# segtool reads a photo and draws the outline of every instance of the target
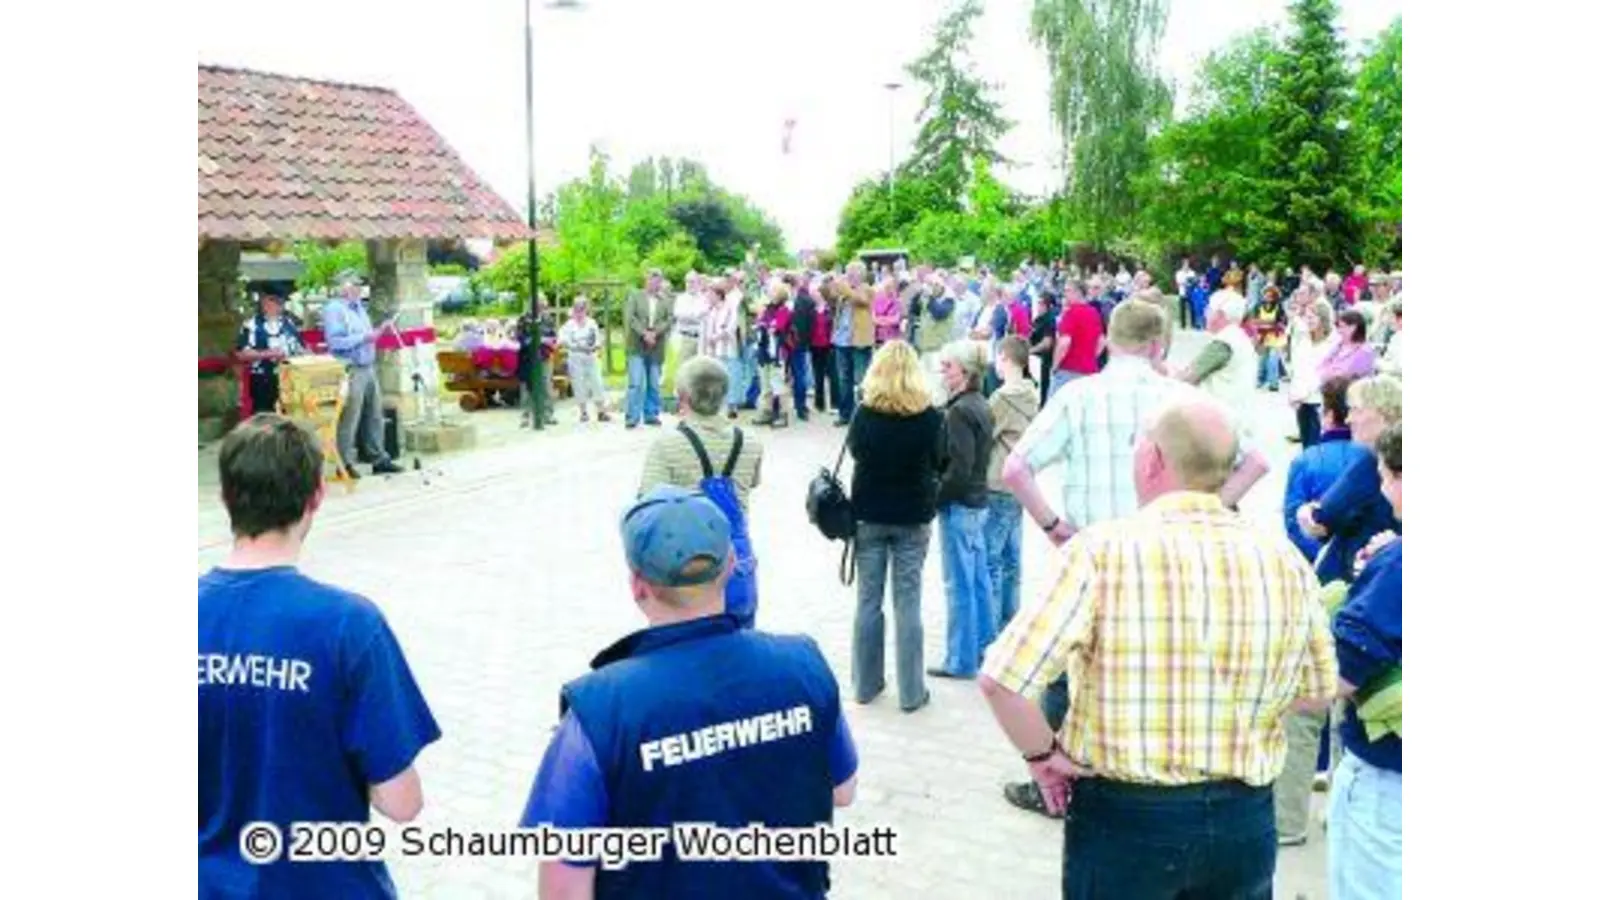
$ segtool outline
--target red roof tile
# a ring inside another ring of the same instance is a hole
[[[303,239],[468,238],[526,239],[530,232],[518,213],[476,175],[410,105],[389,89],[317,81],[238,69],[199,67],[198,128],[199,234],[205,239],[250,241]]]

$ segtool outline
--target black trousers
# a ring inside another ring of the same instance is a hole
[[[1301,403],[1296,406],[1296,416],[1299,435],[1302,448],[1308,448],[1319,443],[1321,429],[1320,404],[1310,403]]]
[[[280,387],[276,373],[259,373],[251,372],[249,378],[249,389],[253,413],[276,413]],[[291,415],[297,411],[291,410]]]
[[[815,410],[825,411],[831,407],[838,407],[838,377],[832,362],[832,348],[828,346],[820,347],[812,346],[810,350],[811,358],[811,379],[813,383]]]

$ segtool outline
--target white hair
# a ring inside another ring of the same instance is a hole
[[[1230,289],[1224,289],[1218,291],[1210,300],[1211,308],[1216,309],[1227,324],[1237,324],[1242,322],[1246,312],[1248,304],[1245,297]]]

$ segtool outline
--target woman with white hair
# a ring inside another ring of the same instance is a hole
[[[975,679],[984,652],[994,638],[997,620],[989,572],[985,534],[988,514],[988,466],[993,444],[993,417],[980,389],[986,372],[990,369],[986,345],[970,339],[947,345],[941,357],[941,378],[949,395],[942,434],[941,471],[937,494],[942,563],[947,604],[946,651],[943,664],[927,671],[935,677]]]
[[[605,409],[603,385],[597,355],[600,345],[600,333],[596,321],[588,315],[590,302],[586,296],[580,294],[573,303],[568,321],[559,330],[556,341],[567,350],[567,374],[580,414],[580,422],[589,421],[588,403],[594,404],[599,422],[607,422],[611,419]]]
[[[1302,534],[1325,543],[1315,565],[1320,582],[1353,581],[1358,553],[1376,536],[1386,531],[1399,532],[1399,524],[1382,492],[1377,458],[1371,449],[1384,429],[1401,421],[1402,397],[1401,383],[1388,375],[1376,375],[1353,382],[1348,391],[1348,422],[1352,442],[1362,450],[1333,485],[1318,498],[1302,505],[1295,516]]]

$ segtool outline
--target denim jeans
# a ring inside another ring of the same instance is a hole
[[[1327,857],[1330,900],[1398,900],[1401,896],[1402,854],[1402,807],[1401,774],[1374,766],[1347,752],[1339,762],[1333,777],[1329,796]]]
[[[1069,372],[1068,371],[1056,370],[1050,374],[1050,382],[1049,393],[1052,395],[1062,386],[1071,381],[1079,378],[1086,377],[1083,373]]]
[[[1258,386],[1274,389],[1278,387],[1283,371],[1283,365],[1281,351],[1274,348],[1265,348],[1261,354],[1258,366]]]
[[[729,388],[726,403],[729,411],[735,411],[739,408],[738,398],[743,387],[744,372],[741,360],[736,354],[732,356],[719,357],[719,361],[727,371]]]
[[[892,564],[892,600],[894,608],[897,687],[901,709],[919,708],[926,695],[923,665],[923,628],[921,616],[922,575],[930,540],[930,525],[891,525],[860,522],[856,534],[857,600],[852,647],[852,685],[856,701],[868,702],[885,688],[884,657],[885,648],[884,595]]]
[[[992,634],[998,635],[1016,614],[1020,598],[1022,526],[1022,506],[1010,492],[991,490],[989,494],[988,518],[985,527],[985,541],[992,598],[996,614]]]
[[[1272,789],[1228,781],[1176,787],[1150,786],[1092,778],[1077,781],[1066,817],[1063,897],[1069,900],[1168,900],[1178,897],[1217,900],[1271,900],[1278,849],[1274,827]]]
[[[1069,685],[1066,676],[1064,675],[1049,684],[1041,698],[1040,704],[1048,725],[1054,733],[1059,733],[1065,721],[1070,705]]]
[[[835,361],[838,373],[838,393],[836,399],[840,419],[848,421],[853,415],[857,404],[856,390],[861,384],[871,360],[872,348],[842,347],[834,347]]]
[[[981,662],[981,652],[994,638],[993,627],[995,622],[984,535],[988,512],[987,508],[972,508],[952,503],[942,507],[939,512],[942,559],[947,607],[945,671],[958,676],[975,675]]]
[[[1321,408],[1319,403],[1301,403],[1296,405],[1296,418],[1298,431],[1302,448],[1308,448],[1320,442],[1321,424]]]
[[[627,372],[628,380],[625,403],[625,423],[631,425],[637,424],[642,419],[646,421],[658,421],[661,410],[660,383],[662,375],[662,360],[636,354],[627,357]]]
[[[810,356],[807,348],[799,348],[792,352],[789,358],[789,368],[793,383],[794,407],[797,414],[804,418],[807,411],[807,394],[810,384]]]

